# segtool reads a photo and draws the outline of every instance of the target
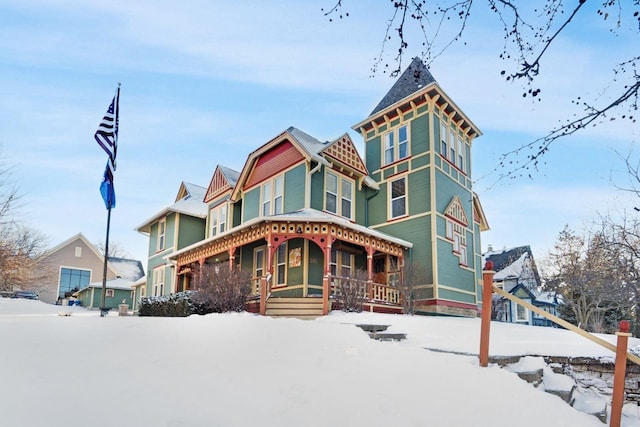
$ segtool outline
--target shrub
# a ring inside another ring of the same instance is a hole
[[[345,277],[335,277],[335,300],[342,311],[349,312],[362,312],[364,302],[366,301],[367,293],[367,273],[362,270],[357,270]]]
[[[190,315],[192,311],[191,306],[192,305],[190,300],[191,296],[189,292],[185,292],[166,296],[152,296],[140,298],[139,316],[176,317],[185,317]]]
[[[194,313],[200,314],[228,312],[239,312],[244,310],[247,298],[251,290],[251,277],[249,273],[241,271],[235,268],[230,269],[228,263],[220,264],[205,264],[195,271],[195,282],[196,292],[192,293],[191,297],[191,301],[193,305]]]

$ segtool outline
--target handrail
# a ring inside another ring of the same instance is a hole
[[[523,306],[565,328],[577,333],[582,336],[616,353],[616,346],[580,328],[529,303],[493,285],[493,292],[502,296],[518,304]],[[640,365],[640,357],[637,356],[627,351],[627,359],[636,364]]]

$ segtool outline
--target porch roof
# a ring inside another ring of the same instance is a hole
[[[200,241],[174,252],[166,257],[169,259],[175,259],[182,254],[189,252],[202,246],[217,240],[263,223],[280,222],[329,223],[374,237],[405,248],[413,248],[413,243],[404,240],[352,222],[344,218],[309,208],[305,208],[297,211],[275,215],[255,218],[240,225],[217,235]]]

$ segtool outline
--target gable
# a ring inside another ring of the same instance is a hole
[[[275,175],[289,167],[305,159],[302,153],[288,140],[284,140],[283,142],[260,155],[255,163],[253,168],[250,172],[249,177],[244,186],[245,189],[252,187],[270,177]]]
[[[468,226],[469,222],[466,215],[460,200],[459,196],[454,196],[450,203],[445,211],[445,215],[449,217],[466,226]]]
[[[490,229],[488,222],[481,204],[478,196],[474,192],[473,197],[473,201],[472,205],[473,209],[473,218],[475,223],[479,224],[480,231],[486,231]]]
[[[212,178],[204,198],[204,202],[207,203],[219,196],[227,191],[232,189],[232,187],[225,176],[220,167],[217,167]]]
[[[344,136],[338,139],[322,151],[322,153],[334,160],[364,175],[368,175],[368,172],[360,156],[348,134],[345,134]]]

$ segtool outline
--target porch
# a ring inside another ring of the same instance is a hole
[[[258,218],[177,252],[168,258],[174,262],[176,270],[176,291],[194,289],[197,284],[197,270],[205,264],[228,262],[229,267],[251,272],[252,278],[251,297],[247,305],[247,310],[266,315],[285,312],[273,309],[274,304],[282,304],[284,299],[297,299],[296,303],[314,305],[317,315],[325,315],[340,302],[340,290],[338,285],[348,279],[353,280],[356,271],[365,276],[358,279],[357,292],[362,301],[364,310],[384,312],[402,312],[400,291],[396,286],[404,260],[405,251],[412,244],[353,223],[345,219],[310,209],[305,209],[294,213]]]

